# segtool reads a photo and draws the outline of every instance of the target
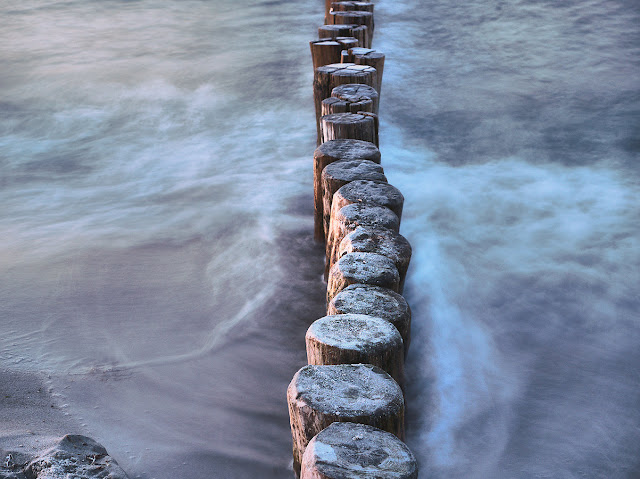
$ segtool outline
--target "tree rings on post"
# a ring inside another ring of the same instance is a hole
[[[299,370],[292,379],[287,391],[287,397],[293,441],[293,451],[294,469],[299,475],[302,456],[310,440],[321,431],[334,422],[352,422],[370,425],[391,433],[400,439],[404,440],[404,399],[400,387],[390,375],[378,367],[368,364],[347,364],[343,365],[308,365]]]
[[[370,252],[380,254],[393,260],[397,268],[400,275],[400,288],[399,292],[402,293],[406,275],[412,253],[411,245],[405,237],[395,232],[388,229],[378,229],[366,227],[360,227],[345,237],[338,246],[338,258],[346,254],[354,252]]]
[[[347,63],[353,63],[361,65],[367,65],[376,68],[377,72],[377,82],[376,89],[380,94],[384,67],[385,57],[384,53],[379,52],[375,50],[366,48],[361,48],[357,47],[341,51],[341,61]]]
[[[408,350],[411,338],[411,309],[403,296],[389,289],[371,285],[359,284],[354,284],[347,287],[337,294],[329,303],[327,307],[327,315],[350,314],[373,314],[388,321],[397,328],[403,340],[405,357]]]
[[[353,1],[335,1],[331,3],[331,8],[335,11],[366,11],[374,13],[374,3],[369,2]]]
[[[418,468],[417,461],[408,447],[393,434],[371,426],[347,422],[335,422],[323,430],[309,442],[302,459],[301,479],[418,479]]]
[[[374,27],[373,14],[367,11],[329,11],[328,23],[337,25],[340,24],[352,24],[363,25],[367,27],[364,48],[371,48]]]
[[[318,28],[318,34],[319,38],[331,38],[335,39],[337,37],[353,37],[357,39],[357,47],[366,47],[366,42],[367,28],[365,25],[349,24],[334,25],[332,24],[326,24]]]
[[[372,110],[363,109],[360,111],[369,111],[378,114],[379,108],[379,94],[375,88],[364,84],[344,84],[334,88],[331,93],[331,97],[346,101],[353,103],[366,103],[366,99],[372,101]]]
[[[315,321],[308,329],[305,338],[308,364],[317,365],[340,364],[371,364],[379,367],[391,375],[399,384],[403,384],[404,358],[404,347],[400,333],[390,322],[374,316],[372,310],[372,315],[354,314],[345,314],[326,316]]]
[[[399,274],[395,265],[392,260],[384,256],[373,253],[350,253],[342,257],[332,265],[328,275],[327,296],[327,304],[331,301],[335,295],[348,286],[352,284],[367,284],[384,287],[399,293]]]
[[[368,160],[342,160],[329,164],[323,171],[321,176],[322,188],[323,213],[324,231],[328,231],[330,220],[332,199],[335,192],[340,188],[351,181],[360,180],[387,181],[383,168],[378,164]]]
[[[337,86],[350,83],[361,84],[365,84],[374,87],[377,83],[377,74],[375,68],[364,65],[356,65],[352,63],[336,63],[319,67],[315,69],[313,86],[314,94],[314,101],[316,114],[317,136],[317,143],[321,144],[320,125],[320,118],[322,110],[322,101],[331,96],[332,89]]]
[[[323,225],[323,205],[321,175],[326,166],[338,160],[347,160],[362,159],[369,160],[376,163],[380,163],[380,150],[372,143],[360,140],[346,139],[330,140],[324,143],[317,148],[314,153],[314,238],[318,241],[325,241],[325,233]]]
[[[378,120],[376,114],[364,112],[356,113],[337,113],[325,115],[321,117],[321,143],[335,139],[357,139],[374,143],[378,147]]]

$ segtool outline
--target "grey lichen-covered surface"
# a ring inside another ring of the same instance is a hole
[[[356,180],[344,186],[337,191],[334,197],[335,208],[338,209],[352,203],[366,203],[380,206],[384,206],[390,209],[401,219],[404,200],[402,193],[395,187],[385,182],[372,181],[368,180]]]
[[[404,342],[405,356],[410,342],[411,330],[411,309],[403,296],[389,289],[372,285],[354,284],[345,288],[330,301],[327,307],[327,315],[354,313],[359,314],[373,314],[388,321],[397,328]]]
[[[314,223],[315,225],[314,236],[317,241],[325,241],[326,232],[323,226],[323,206],[321,176],[324,168],[335,161],[344,160],[353,160],[360,159],[369,160],[379,164],[381,160],[380,150],[373,143],[360,140],[348,139],[336,139],[324,143],[317,148],[314,152]]]
[[[316,365],[337,364],[350,364],[359,363],[372,364],[379,367],[391,375],[399,384],[403,384],[404,360],[404,351],[403,342],[399,332],[390,322],[374,316],[359,314],[340,314],[326,316],[315,321],[308,329],[305,337],[308,363]]]
[[[11,451],[1,451],[3,458],[0,467],[0,479],[128,479],[128,477],[103,446],[90,438],[80,435],[65,435],[56,445],[34,457],[23,453]]]
[[[357,252],[346,254],[341,258],[331,267],[328,278],[327,295],[327,302],[330,302],[335,295],[350,284],[369,284],[388,288],[399,293],[400,277],[397,268],[392,260],[384,256],[374,253],[361,253]]]
[[[333,162],[325,167],[321,174],[324,231],[328,231],[331,217],[331,208],[333,196],[336,191],[347,183],[360,179],[366,179],[376,181],[387,181],[383,168],[378,164],[366,159],[360,159],[358,160],[345,160]]]
[[[368,424],[392,433],[401,439],[404,439],[404,398],[399,385],[390,375],[378,367],[368,364],[348,364],[342,365],[305,366],[296,373],[287,390],[287,395],[293,441],[294,471],[299,472],[303,453],[308,443],[314,436],[332,423],[338,421],[344,421]]]
[[[301,479],[418,479],[418,467],[415,458],[407,446],[394,435],[371,426],[346,422],[332,424],[314,437],[308,445],[303,456],[301,472]]]
[[[360,226],[370,226],[376,228],[386,228],[398,232],[400,225],[400,221],[397,215],[389,209],[385,207],[363,203],[353,203],[339,209],[333,204],[325,248],[326,258],[326,264],[329,268],[336,260],[340,243],[345,236]]]
[[[367,227],[359,227],[353,232],[343,238],[338,248],[338,258],[350,253],[357,252],[370,252],[380,254],[393,260],[397,268],[400,275],[400,288],[399,292],[402,293],[405,279],[412,253],[412,249],[408,240],[403,236],[395,232],[388,229],[378,229]]]

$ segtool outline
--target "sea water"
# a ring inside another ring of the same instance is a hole
[[[0,275],[0,368],[47,373],[54,396],[80,430],[103,443],[133,478],[289,478],[291,455],[285,389],[294,372],[305,363],[303,332],[323,312],[322,249],[313,243],[311,163],[315,135],[311,91],[312,68],[307,46],[323,16],[323,2],[139,1],[8,1],[0,5]],[[407,366],[408,443],[420,461],[422,478],[631,478],[640,474],[640,383],[638,150],[640,9],[636,1],[423,1],[377,2],[374,45],[387,55],[381,99],[381,149],[387,177],[406,197],[402,229],[415,251],[405,291],[414,312],[413,338]]]

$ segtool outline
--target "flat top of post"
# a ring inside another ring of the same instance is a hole
[[[299,370],[294,377],[289,387],[289,392],[295,394],[295,399],[303,401],[315,410],[331,415],[348,417],[361,416],[372,414],[395,414],[404,408],[404,401],[402,391],[396,381],[387,373],[378,367],[368,364],[346,364],[342,365],[308,365]]]
[[[343,207],[337,212],[336,221],[344,221],[348,227],[356,227],[362,225],[366,225],[389,228],[398,232],[400,221],[397,215],[387,207],[362,203],[353,203]]]
[[[324,143],[317,148],[314,153],[314,157],[321,155],[326,155],[334,158],[344,160],[363,159],[367,159],[380,163],[380,152],[374,143],[362,140],[350,139],[334,139]]]
[[[365,479],[374,477],[378,479],[418,479],[418,469],[416,460],[409,448],[393,434],[368,425],[346,422],[334,422],[318,434],[311,442],[308,447],[303,460],[306,464],[313,463],[317,471],[330,478],[351,479]]]
[[[396,327],[383,318],[361,314],[339,314],[326,316],[315,321],[309,328],[306,334],[307,339],[316,339],[324,344],[346,350],[357,351],[363,353],[371,353],[382,350],[386,350],[391,347],[401,347],[402,339]]]
[[[384,319],[393,321],[400,317],[410,315],[410,308],[403,296],[387,288],[373,285],[357,284],[347,286],[332,299],[333,307],[339,312],[361,313],[366,314],[371,311],[375,311],[376,315]]]

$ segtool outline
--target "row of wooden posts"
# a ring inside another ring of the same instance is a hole
[[[326,244],[327,315],[314,322],[306,332],[307,364],[296,373],[289,386],[287,394],[293,443],[293,462],[295,474],[303,479],[378,478],[390,479],[411,479],[419,477],[414,455],[403,442],[405,433],[404,364],[410,341],[411,311],[402,294],[412,246],[399,232],[404,199],[402,194],[388,182],[382,167],[378,139],[378,114],[385,55],[371,48],[374,30],[373,3],[325,0],[325,24],[319,28],[319,39],[310,42],[314,73],[313,85],[318,147],[314,154],[315,239]]]

